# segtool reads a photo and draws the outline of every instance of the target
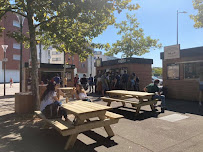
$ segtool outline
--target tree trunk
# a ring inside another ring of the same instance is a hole
[[[28,10],[27,13],[28,25],[29,29],[30,43],[31,58],[32,68],[31,72],[32,84],[31,83],[32,88],[32,92],[34,99],[35,103],[36,101],[35,109],[38,110],[39,110],[40,106],[39,89],[38,71],[38,66],[37,53],[35,37],[35,29],[33,19],[33,14],[31,4],[33,2],[28,0],[27,3]]]

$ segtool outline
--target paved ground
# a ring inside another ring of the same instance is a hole
[[[140,116],[134,117],[135,110],[128,105],[127,108],[123,108],[120,103],[112,103],[113,112],[124,115],[124,118],[119,121],[119,123],[112,126],[115,136],[108,140],[105,130],[101,128],[92,130],[79,135],[74,147],[70,152],[95,152],[93,151],[104,152],[108,151],[115,152],[201,152],[203,148],[203,107],[199,107],[198,103],[183,101],[167,100],[167,109],[165,113],[160,113],[160,106],[157,107],[158,111],[156,112],[151,112],[149,106],[143,107]],[[62,137],[57,131],[50,129],[41,129],[43,122],[31,115],[16,115],[14,112],[14,97],[11,95],[4,97],[0,96],[0,152],[64,152],[63,148],[68,137]],[[89,97],[98,104],[106,104],[94,95]],[[187,118],[178,121],[177,118],[185,118],[181,116],[187,116]],[[170,121],[161,120],[165,118]],[[13,89],[14,93],[17,89]]]

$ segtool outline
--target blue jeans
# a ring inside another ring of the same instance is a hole
[[[163,95],[158,96],[160,95],[155,95],[151,98],[153,99],[157,99],[161,100],[161,107],[164,108],[165,108],[165,96]]]

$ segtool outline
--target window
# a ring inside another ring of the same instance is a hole
[[[20,23],[18,21],[14,20],[13,21],[13,26],[18,27],[20,27]]]
[[[200,75],[200,63],[187,63],[185,64],[184,65],[184,78],[187,79],[198,79]]]
[[[13,55],[13,60],[18,60],[19,62],[20,58],[20,55]]]
[[[18,43],[13,43],[13,48],[16,49],[20,49],[20,44]]]
[[[171,79],[175,80],[180,79],[179,72],[179,64],[171,64],[167,66],[167,79]]]
[[[61,58],[52,58],[52,61],[61,61]]]
[[[85,68],[85,64],[82,63],[81,66],[83,68]]]
[[[52,55],[56,55],[60,54],[60,52],[54,51],[53,50]]]

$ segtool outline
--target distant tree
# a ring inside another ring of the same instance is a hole
[[[153,67],[152,69],[153,73],[151,73],[155,76],[162,76],[162,68],[160,67]]]
[[[198,11],[197,15],[190,15],[191,19],[193,19],[195,23],[194,26],[196,28],[202,28],[203,26],[203,0],[193,0],[193,5],[194,9],[195,9]]]
[[[133,57],[131,56],[136,55],[140,56],[150,51],[148,50],[153,47],[156,48],[160,48],[162,44],[158,44],[158,40],[157,39],[153,39],[149,36],[145,37],[144,32],[145,31],[141,28],[139,28],[139,23],[138,23],[136,18],[135,15],[131,15],[127,14],[126,17],[127,17],[127,21],[123,21],[120,23],[116,23],[115,26],[119,30],[117,34],[122,36],[121,39],[122,40],[117,40],[117,42],[112,44],[112,45],[106,53],[106,55],[108,55],[110,56],[114,54],[123,53],[123,57]]]

